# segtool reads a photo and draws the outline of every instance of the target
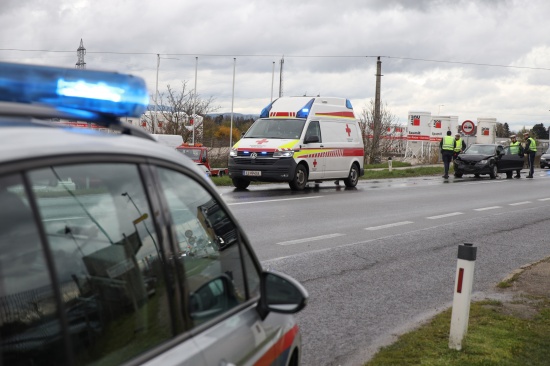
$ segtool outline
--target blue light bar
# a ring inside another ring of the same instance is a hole
[[[352,105],[350,100],[346,99],[346,107],[349,109],[353,109]]]
[[[149,100],[148,92],[144,80],[135,76],[111,72],[19,64],[7,63],[0,62],[0,101],[46,105],[50,106],[62,111],[85,117],[97,114],[113,117],[139,117],[146,111]]]
[[[267,118],[269,117],[269,113],[273,105],[273,103],[277,100],[275,100],[273,101],[261,111],[260,116],[260,118]]]
[[[296,118],[307,118],[308,116],[315,99],[311,99],[309,102],[296,113]]]

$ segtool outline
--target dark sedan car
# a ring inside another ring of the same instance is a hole
[[[477,177],[488,174],[491,179],[495,179],[499,173],[506,173],[507,178],[512,178],[514,171],[523,169],[524,160],[523,156],[516,154],[511,154],[509,148],[498,144],[472,144],[461,154],[454,160],[454,175],[459,178],[466,174],[473,174]]]
[[[540,160],[540,168],[544,169],[545,168],[550,167],[550,147],[546,152],[541,155]]]

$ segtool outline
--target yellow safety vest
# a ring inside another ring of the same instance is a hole
[[[448,150],[453,151],[454,149],[454,138],[451,136],[444,136],[443,139],[442,150]]]
[[[510,145],[510,154],[514,155],[519,153],[520,149],[520,142],[516,141],[517,142],[511,142]]]
[[[458,140],[455,140],[456,145],[454,149],[455,152],[459,152],[462,151],[462,139],[459,138]]]
[[[530,144],[529,145],[529,151],[533,151],[535,152],[537,151],[536,144],[535,140],[532,138],[530,137],[526,140],[531,140]]]

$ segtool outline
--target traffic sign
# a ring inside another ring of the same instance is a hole
[[[474,133],[475,129],[475,124],[470,120],[465,120],[461,125],[463,133],[467,135],[471,135]]]

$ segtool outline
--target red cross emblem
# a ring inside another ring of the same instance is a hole
[[[260,144],[268,142],[268,140],[264,138],[265,139],[259,140],[257,140],[256,143],[259,144]]]
[[[315,169],[317,164],[318,164],[316,160],[315,158],[313,162],[314,167]]]
[[[346,126],[346,131],[345,129],[346,133],[347,131],[348,137],[350,137],[351,131],[351,130],[348,125],[347,123]]]

